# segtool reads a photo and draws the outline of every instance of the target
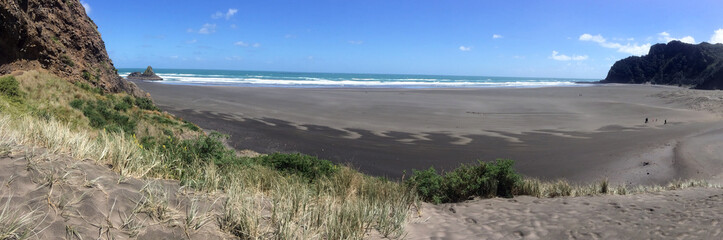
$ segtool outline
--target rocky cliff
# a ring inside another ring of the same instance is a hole
[[[710,44],[705,42],[698,44],[688,44],[677,41],[672,41],[666,44],[655,44],[650,49],[648,55],[638,57],[634,56],[623,59],[615,63],[610,69],[606,78],[600,82],[607,83],[646,83],[672,85],[683,86],[700,89],[723,89],[723,44]]]
[[[136,96],[145,96],[144,92],[134,85],[118,76],[117,72],[105,49],[105,45],[95,24],[87,15],[79,0],[0,0],[0,74],[5,74],[15,70],[26,70],[40,68],[46,69],[73,82],[84,81],[110,92],[126,92]]]

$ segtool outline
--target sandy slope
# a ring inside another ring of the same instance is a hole
[[[9,204],[8,213],[13,212],[18,214],[33,213],[28,226],[35,229],[30,239],[189,239],[229,239],[228,235],[220,231],[215,219],[222,201],[218,201],[213,204],[215,199],[185,191],[180,188],[177,181],[145,181],[128,178],[122,178],[107,167],[98,165],[90,160],[80,161],[73,160],[67,156],[46,154],[44,149],[37,149],[20,146],[10,146],[2,145],[0,151],[0,207]],[[163,217],[151,217],[143,211],[138,212],[143,205],[144,199],[153,196],[167,202],[168,210]],[[203,226],[197,229],[186,224],[185,220],[192,201],[196,201],[200,218],[205,220]],[[162,189],[149,194],[143,191],[144,186],[150,189]]]
[[[408,239],[719,239],[723,238],[723,189],[705,188],[693,188],[680,190],[620,196],[571,197],[544,199],[524,196],[511,199],[500,198],[468,201],[463,203],[438,205],[424,204],[420,216],[416,216],[408,226]]]

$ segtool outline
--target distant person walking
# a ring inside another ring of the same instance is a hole
[[[667,124],[667,119],[664,120],[664,125]]]
[[[648,121],[648,118],[645,118],[645,122],[647,125]]]

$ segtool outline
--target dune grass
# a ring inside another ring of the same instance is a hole
[[[149,100],[128,101],[127,95],[101,94],[82,84],[70,84],[45,73],[32,71],[15,77],[20,83],[16,89],[24,93],[22,105],[0,100],[0,133],[2,142],[46,147],[49,153],[67,154],[76,159],[90,159],[119,173],[124,177],[172,179],[180,180],[181,184],[196,190],[223,195],[223,213],[217,220],[224,229],[242,238],[296,238],[359,239],[372,230],[392,238],[402,237],[409,209],[417,202],[416,194],[402,184],[364,175],[346,166],[341,166],[309,156],[297,154],[273,154],[254,158],[240,157],[222,144],[223,136],[216,134],[190,134],[192,124],[158,112]],[[142,212],[159,219],[164,217],[161,198],[157,198],[148,187],[147,200],[140,205]],[[54,118],[61,111],[69,111],[73,119]],[[123,126],[132,121],[137,122],[135,127]],[[36,114],[42,110],[50,114]],[[199,224],[190,219],[189,224]]]
[[[20,209],[13,208],[10,203],[12,197],[8,197],[0,211],[0,239],[29,239],[36,236],[41,230],[37,228],[42,222],[42,218],[43,214],[35,210],[23,211]]]

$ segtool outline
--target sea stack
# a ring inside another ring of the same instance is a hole
[[[128,75],[126,78],[130,80],[145,80],[158,81],[163,80],[163,79],[155,74],[151,66],[148,66],[144,72],[143,73],[139,72],[134,72]]]

